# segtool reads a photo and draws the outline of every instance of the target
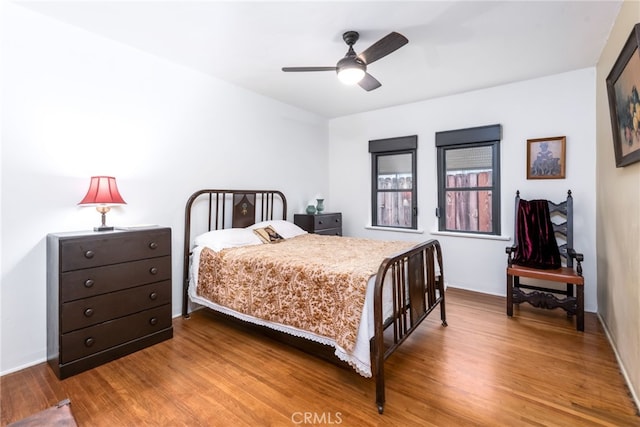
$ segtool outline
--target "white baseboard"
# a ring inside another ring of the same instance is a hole
[[[640,401],[638,393],[633,387],[632,383],[621,358],[615,345],[611,335],[605,323],[599,313],[596,314],[602,326],[606,336],[614,352],[619,367],[621,371],[627,386],[630,395],[636,406],[636,412],[640,414]]]

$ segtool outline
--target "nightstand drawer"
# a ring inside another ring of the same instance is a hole
[[[342,236],[342,229],[340,228],[329,228],[325,229],[316,230],[314,234],[325,235]]]
[[[166,305],[100,324],[87,328],[61,335],[60,344],[60,363],[63,364],[110,348],[171,327],[171,303]]]
[[[331,214],[314,215],[314,232],[318,233],[323,230],[331,229],[336,228],[341,228],[341,213],[335,213]]]
[[[65,303],[61,305],[60,332],[64,333],[79,329],[110,320],[122,317],[162,305],[171,303],[171,281],[167,280],[162,282],[154,283],[120,291]]]
[[[294,214],[294,224],[298,225],[301,228],[310,233],[329,235],[342,235],[342,213],[322,213],[320,214]]]
[[[60,257],[61,263],[60,268],[62,272],[112,264],[134,260],[170,255],[171,251],[171,230],[167,228],[159,228],[157,229],[128,232],[109,232],[105,234],[88,237],[63,239],[60,243]]]
[[[162,257],[142,260],[82,270],[71,271],[60,274],[60,301],[65,302],[111,292],[135,286],[171,279],[171,255]]]

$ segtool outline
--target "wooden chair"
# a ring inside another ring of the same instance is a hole
[[[518,213],[520,202],[520,192],[517,191],[515,200],[516,212],[516,232],[514,238],[514,246],[505,248],[508,256],[507,277],[507,316],[513,316],[513,304],[527,302],[533,306],[548,309],[562,308],[566,311],[568,316],[576,315],[576,329],[584,332],[584,279],[582,275],[582,268],[583,254],[576,252],[573,247],[573,198],[569,189],[566,200],[559,205],[547,200],[551,225],[556,238],[561,239],[564,243],[557,242],[557,246],[562,260],[562,266],[548,269],[522,265],[518,265],[518,251],[521,244],[518,238]],[[553,282],[566,284],[566,288],[547,287],[542,281]],[[520,278],[536,279],[535,284],[526,284],[520,283]],[[574,297],[574,285],[577,289],[577,293]],[[526,292],[521,289],[530,290]],[[576,264],[574,269],[574,259]]]

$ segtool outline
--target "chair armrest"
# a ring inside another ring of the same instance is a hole
[[[572,258],[579,262],[581,262],[584,260],[584,256],[582,253],[578,253],[572,248],[567,248],[567,255]]]
[[[513,258],[515,254],[517,251],[517,245],[512,245],[514,246],[509,246],[505,248],[505,251],[508,256],[507,262],[508,260],[508,265],[510,268],[513,264]]]
[[[567,256],[577,261],[576,269],[578,274],[582,276],[582,268],[581,263],[584,259],[584,255],[582,253],[578,253],[572,248],[567,248]]]

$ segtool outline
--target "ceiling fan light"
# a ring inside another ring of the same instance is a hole
[[[365,72],[362,68],[356,67],[351,67],[349,68],[341,68],[338,72],[338,77],[341,82],[348,85],[352,85],[357,83],[361,81],[365,74]]]
[[[353,55],[348,54],[338,62],[336,67],[338,78],[343,84],[352,85],[361,81],[365,77],[366,65],[362,61]],[[352,52],[352,48],[350,48],[350,53]]]

